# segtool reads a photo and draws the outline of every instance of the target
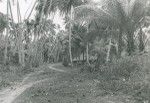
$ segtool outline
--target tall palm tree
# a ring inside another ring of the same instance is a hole
[[[72,66],[72,59],[71,44],[71,39],[72,31],[71,33],[72,24],[73,23],[71,23],[73,19],[73,15],[74,7],[80,6],[80,5],[84,3],[83,0],[53,0],[51,3],[53,4],[50,5],[50,4],[50,0],[47,0],[47,4],[46,2],[47,6],[46,4],[44,11],[48,12],[52,12],[56,10],[58,8],[60,10],[61,14],[64,14],[69,16],[69,24],[70,22],[69,31],[69,47],[70,61]],[[47,11],[49,7],[50,6],[52,7],[50,7],[49,11]],[[41,4],[42,6],[42,1]]]
[[[69,19],[69,23],[70,21],[69,26],[69,47],[70,61],[72,66],[72,59],[71,44],[71,40],[72,30],[71,32],[72,26],[72,22],[74,18],[73,16],[74,8],[74,7],[81,6],[79,5],[83,4],[82,0],[59,0],[58,3],[58,8],[60,9],[61,13],[68,15]]]
[[[77,21],[86,20],[91,21],[96,20],[99,22],[97,23],[106,24],[114,28],[114,27],[119,29],[120,33],[119,38],[119,51],[121,51],[121,44],[122,40],[121,39],[123,35],[122,35],[123,33],[126,34],[128,40],[127,41],[127,50],[130,56],[134,51],[134,47],[135,49],[134,42],[134,33],[139,23],[139,22],[143,17],[145,7],[147,0],[110,0],[102,0],[101,3],[96,6],[95,4],[91,5],[85,5],[75,8],[76,15],[75,16],[75,17]]]

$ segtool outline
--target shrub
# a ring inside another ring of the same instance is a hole
[[[7,81],[1,80],[0,83],[0,89],[10,86],[10,83]]]
[[[63,62],[62,64],[66,67],[69,66],[69,59],[66,57],[64,57]]]
[[[112,63],[99,67],[99,76],[97,77],[100,82],[97,85],[99,89],[106,91],[106,93],[116,94],[117,96],[120,92],[121,93],[128,95],[138,102],[135,103],[143,103],[143,101],[149,101],[148,103],[150,102],[150,79],[149,74],[145,71],[143,70],[142,66],[136,59],[126,58],[127,59],[122,59],[114,63]],[[149,80],[146,79],[148,78]]]
[[[93,64],[89,65],[88,63],[83,63],[85,64],[81,66],[80,72],[90,72],[91,73],[95,71],[95,66]]]
[[[81,67],[81,72],[89,72],[94,73],[94,72],[98,73],[104,78],[108,80],[127,79],[125,80],[129,79],[129,78],[132,74],[133,73],[141,70],[141,65],[137,64],[139,63],[130,58],[125,58],[127,59],[120,59],[112,63],[109,63],[101,65],[98,68],[97,65],[93,64],[90,65],[86,63]]]
[[[119,80],[110,80],[112,81],[101,80],[97,85],[97,86],[100,90],[104,90],[107,94],[112,94],[117,95],[121,93],[122,94],[128,95],[129,96],[136,101],[138,101],[135,103],[143,103],[143,101],[149,101],[148,103],[150,102],[150,83],[146,83],[144,82],[145,78],[141,79],[139,79],[139,80],[135,82],[128,80],[129,81]],[[139,78],[138,76],[137,78]]]
[[[121,59],[113,63],[110,63],[99,67],[98,70],[101,75],[105,78],[111,80],[123,79],[128,80],[132,74],[133,73],[141,70],[141,66],[135,61],[132,60],[132,59],[126,58],[128,59]]]

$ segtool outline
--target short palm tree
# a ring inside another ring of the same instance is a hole
[[[82,53],[83,55],[83,61],[84,59],[84,53],[86,49],[87,39],[87,30],[85,26],[83,25],[75,24],[74,26],[73,24],[72,32],[73,36],[72,37],[72,49],[73,53],[75,56],[79,56],[80,57]]]

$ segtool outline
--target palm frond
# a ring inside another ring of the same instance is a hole
[[[93,17],[94,18],[99,18],[100,15],[99,14],[97,9],[99,9],[93,6],[95,5],[83,5],[76,7],[74,10],[74,19],[75,21],[79,20],[83,20],[81,19],[85,20],[89,19]]]
[[[75,11],[74,14],[75,15],[74,18],[75,22],[88,21],[86,22],[90,23],[94,20],[98,21],[100,25],[100,23],[103,25],[107,24],[108,25],[116,25],[117,22],[118,24],[119,19],[118,21],[118,17],[114,16],[114,13],[110,11],[107,9],[108,10],[104,9],[101,5],[101,7],[97,7],[94,5],[81,5],[83,6],[76,7],[74,11]]]

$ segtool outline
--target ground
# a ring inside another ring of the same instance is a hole
[[[97,75],[89,73],[79,73],[78,69],[76,68],[65,67],[60,64],[49,64],[43,66],[39,68],[36,68],[34,72],[32,72],[24,77],[18,84],[14,85],[11,87],[4,89],[0,91],[0,103],[136,103],[136,101],[129,95],[119,92],[117,94],[112,94],[105,90],[106,89],[99,88],[102,87],[97,84],[101,84],[102,80],[101,82],[98,78],[97,80]],[[146,67],[142,67],[145,68],[150,67],[149,64],[150,60],[148,56],[146,55],[141,57],[139,62],[146,61],[144,65],[148,66]],[[107,88],[105,84],[104,86],[106,88]],[[150,77],[146,78],[149,79],[149,78]]]

